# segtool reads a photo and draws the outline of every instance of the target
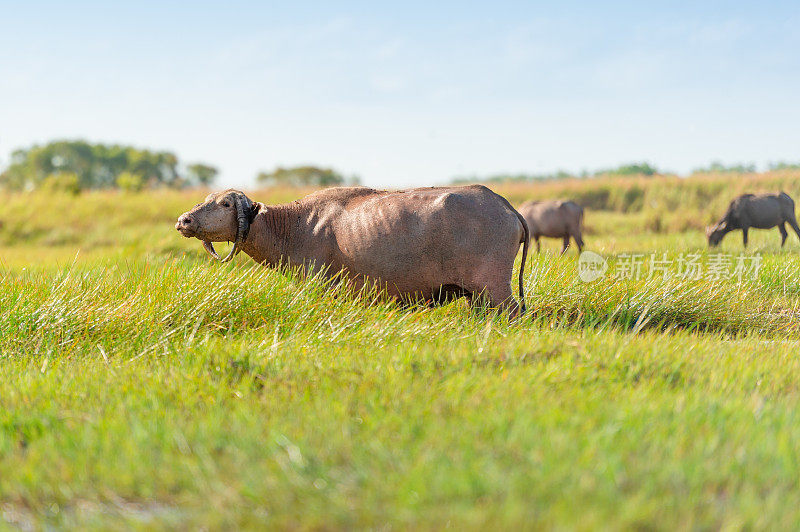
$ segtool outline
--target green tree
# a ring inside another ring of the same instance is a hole
[[[218,168],[201,163],[194,163],[187,166],[188,179],[190,183],[207,186],[214,182],[218,174]]]
[[[784,170],[800,170],[800,163],[790,163],[782,161],[771,163],[769,165],[769,170],[773,171]]]
[[[756,166],[754,163],[744,164],[740,163],[738,164],[726,165],[719,161],[714,161],[707,167],[703,167],[692,170],[692,174],[721,173],[752,173],[756,172]]]
[[[636,176],[640,175],[647,176],[652,176],[659,173],[658,169],[646,162],[641,162],[637,163],[630,163],[621,165],[615,168],[606,169],[595,172],[595,175],[607,175],[630,176]]]
[[[330,168],[323,168],[307,165],[288,168],[278,167],[271,172],[259,172],[255,179],[259,184],[267,186],[283,185],[290,186],[319,186],[323,187],[338,186],[347,184],[358,185],[359,179],[355,176],[347,178],[341,174]]]
[[[529,182],[551,181],[567,179],[576,177],[574,174],[561,169],[551,173],[529,174],[524,173],[516,174],[494,174],[486,176],[457,176],[450,181],[454,184],[483,183]]]
[[[67,172],[76,175],[81,189],[117,188],[119,176],[126,172],[140,177],[144,186],[153,187],[162,186],[179,187],[187,184],[187,180],[181,178],[178,171],[179,161],[175,154],[165,151],[155,151],[120,145],[93,144],[82,140],[60,140],[41,145],[35,145],[26,149],[19,149],[12,153],[9,167],[0,176],[0,186],[16,190],[38,188],[51,175]],[[205,168],[203,178],[208,178],[211,167],[200,163],[195,164]]]
[[[141,175],[132,173],[127,171],[123,171],[116,177],[116,186],[122,190],[129,192],[140,192],[144,187],[145,181]]]

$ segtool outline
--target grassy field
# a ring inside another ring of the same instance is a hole
[[[793,234],[781,250],[778,231],[753,231],[748,253],[763,257],[759,273],[740,279],[610,278],[581,283],[575,250],[559,257],[553,240],[526,265],[528,315],[515,322],[456,303],[434,309],[402,308],[376,295],[331,290],[321,280],[255,266],[243,254],[228,266],[208,261],[197,240],[182,239],[172,228],[176,216],[202,199],[202,191],[134,194],[89,193],[78,196],[0,195],[0,524],[25,528],[261,528],[492,528],[797,529],[800,519],[800,244]],[[800,174],[781,173],[753,176],[603,180],[492,187],[517,203],[529,198],[571,196],[588,204],[586,245],[616,265],[622,252],[667,253],[672,259],[693,252],[710,261],[702,230],[739,191],[783,189],[800,199]],[[287,201],[297,190],[253,192],[259,202]],[[731,234],[719,251],[736,257],[742,252],[740,235]]]

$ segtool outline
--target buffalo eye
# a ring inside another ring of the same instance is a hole
[[[220,204],[225,208],[229,208],[231,206],[229,202],[228,201],[224,201]]]

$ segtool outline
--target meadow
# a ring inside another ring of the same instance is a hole
[[[198,241],[181,238],[173,229],[175,217],[202,199],[206,192],[188,190],[135,193],[93,192],[81,194],[0,194],[0,527],[105,529],[126,527],[145,529],[205,528],[400,529],[574,528],[579,529],[794,529],[800,525],[800,243],[793,233],[781,249],[778,231],[753,231],[746,255],[761,257],[761,269],[740,279],[672,276],[606,277],[588,284],[579,280],[576,249],[558,256],[559,241],[549,240],[526,263],[527,315],[515,321],[459,301],[437,308],[401,307],[378,294],[334,290],[320,279],[258,266],[242,254],[227,266],[208,260]],[[800,201],[800,172],[759,174],[597,179],[491,186],[516,204],[530,198],[572,197],[586,206],[586,246],[617,264],[620,253],[667,253],[671,259],[697,253],[706,264],[714,254],[742,255],[741,235],[731,233],[716,252],[707,250],[703,227],[720,215],[736,193],[782,189]],[[267,204],[292,200],[305,190],[254,190],[250,196]]]

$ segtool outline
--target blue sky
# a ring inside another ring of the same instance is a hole
[[[56,138],[82,138],[176,151],[183,161],[202,160],[221,168],[220,185],[248,186],[259,169],[307,163],[331,166],[375,186],[437,185],[457,175],[592,169],[641,160],[681,173],[714,160],[738,162],[800,161],[800,2],[789,2],[603,2],[398,2],[391,6],[376,2],[74,2],[0,2],[0,164],[5,164],[12,149]]]

